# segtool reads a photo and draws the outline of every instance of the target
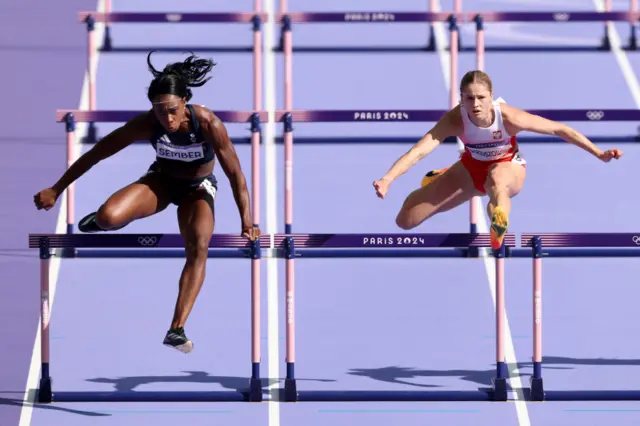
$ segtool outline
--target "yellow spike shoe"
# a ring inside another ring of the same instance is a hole
[[[444,168],[446,169],[438,170],[433,170],[426,173],[421,182],[421,187],[425,187],[429,184],[439,176],[443,174],[448,168]]]
[[[508,219],[507,215],[501,207],[495,207],[493,211],[491,227],[490,232],[491,243],[491,247],[495,250],[499,250],[503,243],[504,237],[507,231],[508,227]]]

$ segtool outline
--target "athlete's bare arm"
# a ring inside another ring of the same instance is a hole
[[[434,127],[430,130],[402,156],[396,161],[385,175],[381,179],[390,183],[403,174],[438,147],[447,137],[459,135],[461,127],[460,107],[457,107],[448,112],[436,123]]]
[[[151,116],[149,112],[145,112],[136,116],[120,127],[111,132],[97,142],[93,147],[74,162],[52,188],[59,194],[63,192],[69,185],[83,175],[94,166],[100,162],[115,154],[136,141],[141,140],[149,139],[151,135]]]
[[[597,157],[601,159],[605,159],[618,158],[622,155],[622,151],[615,149],[606,151],[602,151],[580,132],[563,123],[558,122],[536,115],[527,112],[509,105],[503,104],[501,109],[506,129],[510,134],[514,135],[521,131],[529,131],[537,133],[558,136],[567,142],[579,147]]]
[[[229,137],[224,123],[212,112],[206,108],[202,108],[197,110],[202,126],[203,132],[211,144],[220,162],[221,167],[229,179],[241,219],[243,232],[249,233],[249,237],[253,238],[259,236],[257,230],[253,230],[253,220],[250,208],[250,198],[245,176],[242,170],[240,162],[232,142]]]

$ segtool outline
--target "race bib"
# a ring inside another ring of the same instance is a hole
[[[188,162],[199,160],[204,158],[204,152],[202,144],[196,144],[185,146],[180,146],[159,142],[156,149],[157,157],[170,160],[174,160]]]

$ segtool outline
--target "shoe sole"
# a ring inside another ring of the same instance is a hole
[[[188,340],[188,342],[183,344],[174,346],[166,343],[164,345],[170,348],[172,348],[178,350],[178,351],[186,354],[192,351],[194,346],[192,342]]]

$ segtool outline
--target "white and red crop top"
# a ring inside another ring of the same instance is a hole
[[[509,135],[504,126],[503,118],[501,112],[500,103],[506,103],[502,98],[492,101],[495,117],[494,122],[488,127],[477,127],[470,119],[468,113],[461,104],[460,110],[464,128],[464,132],[460,139],[464,145],[465,152],[475,159],[482,161],[492,161],[515,155],[517,150],[516,137]]]

